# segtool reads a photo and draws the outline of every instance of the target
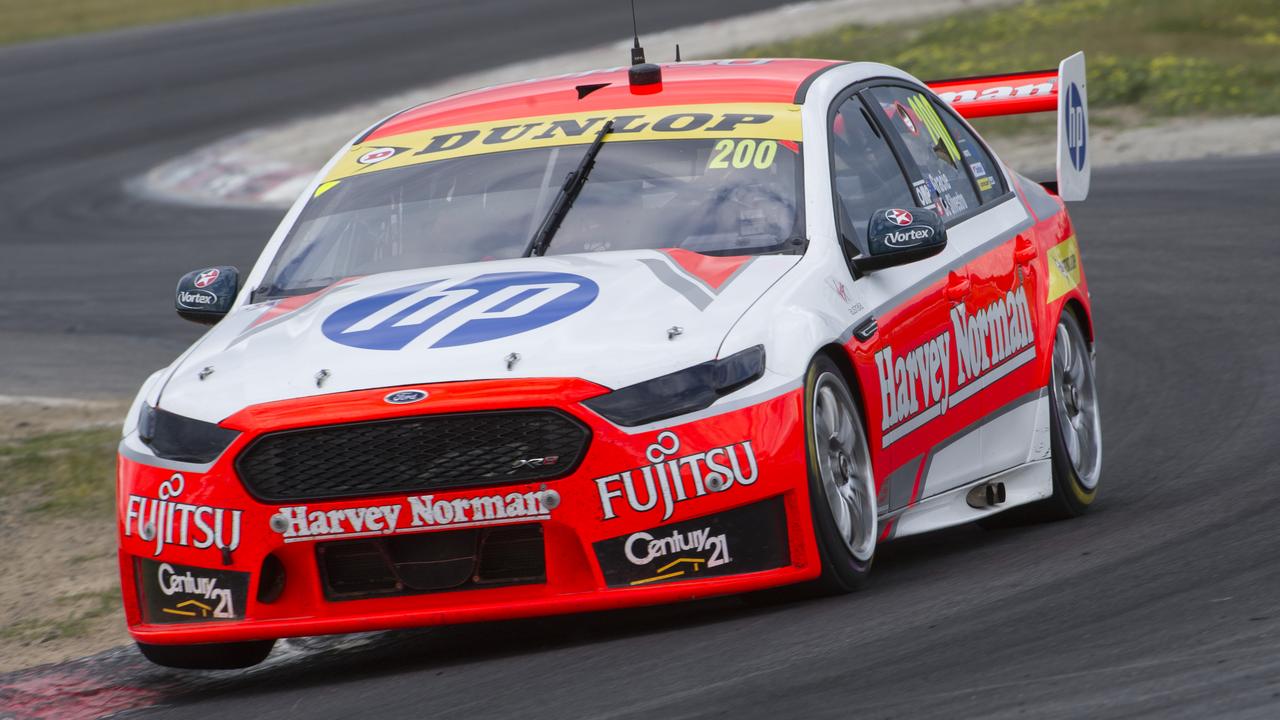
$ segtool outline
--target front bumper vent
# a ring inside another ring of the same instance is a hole
[[[545,583],[545,548],[541,524],[521,524],[501,527],[434,532],[381,538],[327,542],[316,545],[317,558],[324,595],[328,600],[346,600],[416,594],[508,585]]]

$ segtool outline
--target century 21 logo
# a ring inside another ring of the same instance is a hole
[[[592,280],[575,274],[552,272],[511,272],[487,274],[461,282],[445,279],[416,284],[384,292],[349,304],[332,313],[323,323],[322,331],[330,340],[353,347],[377,350],[399,350],[414,342],[420,346],[434,348],[455,347],[497,339],[539,328],[564,318],[590,305],[598,295],[598,286]]]

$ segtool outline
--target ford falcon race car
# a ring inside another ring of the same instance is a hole
[[[1062,202],[1086,197],[1090,171],[1083,55],[1048,71],[927,83],[877,63],[762,59],[644,64],[486,88],[417,106],[374,124],[337,153],[290,210],[250,273],[214,266],[183,276],[175,294],[180,316],[213,326],[184,355],[146,380],[129,414],[118,454],[119,563],[129,630],[148,659],[176,667],[241,667],[263,660],[277,638],[513,618],[670,602],[798,584],[843,593],[861,585],[882,542],[994,516],[1011,508],[1065,518],[1083,513],[1096,498],[1102,456],[1090,303],[1075,231]],[[1040,110],[1058,113],[1057,182],[1034,183],[1003,164],[965,118]]]

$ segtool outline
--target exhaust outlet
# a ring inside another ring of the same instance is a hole
[[[967,503],[972,507],[979,509],[991,507],[1002,504],[1006,501],[1006,490],[1003,482],[993,482],[976,486],[969,491],[966,498]]]

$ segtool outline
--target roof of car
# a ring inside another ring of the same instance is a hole
[[[702,61],[662,64],[662,83],[658,86],[629,86],[627,66],[518,82],[465,92],[408,109],[388,119],[361,138],[361,142],[439,127],[516,118],[641,107],[707,104],[711,103],[800,102],[810,79],[840,61],[805,59],[740,59]],[[599,86],[579,97],[584,86]]]

